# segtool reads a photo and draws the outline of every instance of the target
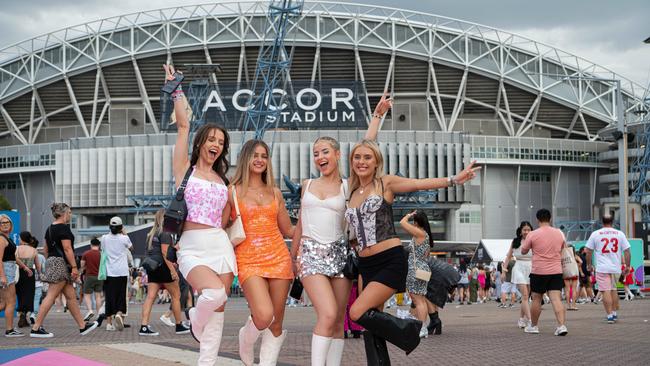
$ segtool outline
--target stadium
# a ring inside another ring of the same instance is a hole
[[[363,136],[366,121],[385,90],[395,98],[392,112],[386,116],[378,139],[386,161],[386,172],[419,178],[451,175],[474,159],[483,166],[480,178],[465,186],[440,190],[437,195],[404,201],[396,216],[418,205],[430,211],[436,240],[460,243],[512,237],[520,220],[533,221],[538,208],[551,208],[556,221],[587,221],[597,217],[600,206],[617,192],[615,160],[604,132],[615,126],[622,107],[630,124],[640,117],[632,112],[642,108],[647,89],[583,58],[509,32],[474,23],[406,10],[330,2],[306,2],[299,18],[290,19],[285,44],[291,57],[289,84],[282,92],[293,96],[292,108],[265,137],[273,140],[273,162],[281,189],[291,192],[300,181],[317,173],[312,161],[310,144],[320,135],[335,136],[342,144],[342,169],[347,173],[349,148]],[[220,64],[220,73],[187,73],[186,84],[203,78],[218,86],[216,96],[208,97],[204,111],[212,110],[213,119],[227,126],[232,136],[230,163],[234,164],[242,139],[240,102],[255,75],[257,57],[268,27],[267,2],[228,1],[219,3],[147,11],[100,20],[51,32],[0,50],[0,191],[21,214],[21,227],[38,232],[51,221],[49,205],[54,200],[70,203],[74,211],[73,227],[83,234],[85,228],[106,227],[109,217],[120,214],[130,226],[150,221],[152,208],[160,207],[171,193],[171,159],[175,134],[164,127],[160,98],[164,62],[188,69],[197,64]],[[606,80],[621,80],[622,105],[616,101],[616,83]]]

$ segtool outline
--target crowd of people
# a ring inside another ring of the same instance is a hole
[[[52,337],[43,324],[56,299],[62,294],[81,335],[86,335],[106,321],[106,331],[125,329],[129,298],[143,302],[139,334],[147,337],[159,334],[150,323],[152,307],[161,291],[169,295],[170,309],[160,320],[174,327],[177,334],[190,333],[199,344],[199,365],[215,365],[224,327],[225,311],[235,278],[245,297],[251,314],[238,331],[239,359],[246,365],[253,365],[255,343],[260,337],[259,365],[275,365],[287,333],[282,325],[290,287],[300,282],[317,313],[311,341],[311,365],[341,365],[345,336],[363,337],[368,365],[391,365],[386,341],[409,354],[430,334],[441,334],[442,326],[438,311],[447,298],[447,287],[440,291],[432,287],[432,236],[427,215],[421,211],[410,212],[399,223],[412,239],[404,245],[396,233],[392,204],[396,194],[450,187],[474,179],[478,169],[472,163],[452,177],[413,179],[384,174],[383,157],[376,139],[382,117],[392,108],[392,100],[383,96],[374,111],[364,139],[351,148],[349,179],[344,179],[340,171],[340,144],[332,137],[320,137],[313,143],[313,161],[321,177],[302,181],[301,206],[296,225],[292,223],[274,175],[268,146],[263,140],[251,139],[242,146],[232,179],[228,178],[229,131],[215,124],[205,124],[196,131],[191,145],[187,101],[180,84],[172,94],[177,131],[173,160],[174,181],[186,205],[186,217],[173,236],[163,210],[158,211],[146,240],[147,254],[143,264],[147,271],[130,271],[132,244],[118,216],[109,220],[109,233],[91,242],[91,247],[77,264],[73,249],[75,239],[69,227],[71,208],[65,203],[52,204],[53,222],[45,231],[44,257],[36,253],[37,240],[26,233],[18,249],[8,236],[13,226],[7,216],[0,216],[0,250],[4,255],[0,277],[6,313],[6,337],[24,335],[12,325],[16,291],[29,288],[19,295],[20,326],[31,318],[31,337]],[[539,333],[538,322],[543,296],[549,297],[557,318],[556,336],[568,334],[560,292],[566,286],[570,309],[578,295],[576,284],[592,270],[590,253],[595,251],[598,265],[595,277],[604,301],[608,319],[616,320],[617,303],[610,292],[617,254],[620,272],[620,253],[630,247],[624,237],[617,237],[617,251],[600,249],[598,239],[590,240],[582,263],[581,278],[563,278],[562,251],[567,245],[561,232],[550,226],[550,212],[541,209],[537,214],[539,229],[524,221],[518,229],[505,261],[497,269],[460,263],[456,280],[459,303],[485,302],[495,297],[512,305],[519,297],[522,303],[518,324],[527,333]],[[385,304],[397,293],[406,293],[413,303],[412,316],[397,317],[383,310]],[[83,275],[83,301],[89,313],[82,317],[75,289]],[[39,307],[38,283],[47,285],[47,293]],[[168,82],[176,80],[173,66],[164,65]],[[20,270],[21,281],[15,281],[16,265]],[[615,235],[611,225],[603,235]],[[184,309],[190,324],[182,321]],[[285,238],[293,240],[289,250]],[[629,269],[629,249],[625,254]]]

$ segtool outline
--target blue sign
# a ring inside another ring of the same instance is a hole
[[[11,234],[10,237],[14,242],[17,245],[19,245],[19,239],[20,241],[19,233],[21,232],[21,228],[20,213],[17,211],[11,210],[13,211],[0,211],[0,215],[3,214],[8,216],[12,222],[13,224],[13,229]]]

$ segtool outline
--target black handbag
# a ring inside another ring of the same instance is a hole
[[[190,166],[187,171],[182,182],[175,195],[170,202],[164,214],[163,227],[163,231],[178,235],[182,233],[184,223],[186,219],[188,212],[186,203],[184,199],[184,192],[189,178],[192,172],[192,167]]]
[[[148,273],[154,272],[155,271],[162,266],[163,258],[156,255],[152,255],[154,256],[148,256],[144,258],[141,264],[141,265],[147,272]]]
[[[289,296],[297,300],[300,300],[302,296],[303,290],[303,286],[299,278],[295,278],[293,281],[290,291]]]
[[[342,270],[344,277],[351,280],[355,280],[358,279],[359,273],[358,262],[358,258],[353,249],[349,247],[348,253],[345,264]]]
[[[174,245],[169,245],[166,254],[166,259],[172,263],[177,263],[177,251]]]

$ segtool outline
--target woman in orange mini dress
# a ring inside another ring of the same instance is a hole
[[[238,278],[251,311],[251,315],[239,332],[239,351],[242,362],[248,366],[253,365],[254,355],[254,345],[258,337],[262,334],[262,343],[260,349],[260,366],[275,365],[286,333],[282,328],[285,305],[290,284],[293,278],[292,261],[283,237],[292,237],[294,229],[286,209],[280,190],[275,186],[268,146],[262,140],[249,140],[243,146],[239,156],[237,168],[229,196],[232,208],[230,217],[235,218],[235,203],[239,209],[246,239],[235,248],[238,270]]]

